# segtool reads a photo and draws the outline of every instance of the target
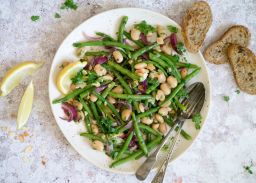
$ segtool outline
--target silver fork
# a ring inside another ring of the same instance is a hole
[[[196,83],[188,87],[189,96],[190,97],[181,102],[183,105],[187,106],[187,110],[184,112],[182,112],[176,121],[175,125],[171,128],[165,137],[160,145],[146,160],[139,168],[136,173],[136,177],[140,180],[145,180],[155,163],[160,150],[167,141],[175,128],[179,127],[177,134],[173,141],[172,145],[169,149],[166,159],[168,159],[168,161],[164,161],[161,166],[161,169],[164,168],[163,174],[164,173],[171,155],[173,151],[174,147],[175,144],[179,136],[179,134],[181,130],[185,120],[186,119],[190,118],[193,111],[197,106],[200,102],[202,97],[203,99],[205,94],[204,89],[204,87],[202,83]],[[159,174],[159,176],[155,176],[160,178],[160,171],[157,175]],[[203,103],[201,101],[201,106],[202,106]],[[201,107],[200,106],[200,108],[199,113],[201,109]],[[156,179],[160,181],[159,179],[155,178]]]

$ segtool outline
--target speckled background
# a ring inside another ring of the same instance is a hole
[[[179,23],[182,15],[186,9],[193,1],[158,0],[154,1],[146,0],[126,0],[118,1],[114,0],[76,1],[79,6],[76,11],[68,10],[60,10],[62,0],[36,0],[0,0],[0,78],[4,75],[5,71],[16,63],[27,60],[45,61],[45,65],[33,78],[35,84],[36,92],[32,114],[26,129],[22,131],[16,131],[16,116],[18,104],[29,79],[26,80],[8,96],[0,99],[0,183],[29,182],[69,182],[73,183],[86,182],[100,183],[107,182],[119,182],[126,183],[137,182],[134,176],[117,175],[99,169],[80,157],[68,143],[58,128],[51,112],[48,100],[48,76],[51,63],[55,53],[64,38],[77,26],[91,16],[110,9],[121,7],[139,7],[154,10],[170,17]],[[229,65],[214,65],[207,63],[212,84],[212,107],[207,121],[199,137],[191,148],[168,168],[165,182],[202,183],[256,183],[256,167],[251,167],[255,174],[249,175],[242,166],[250,164],[252,160],[256,165],[256,97],[244,93],[236,94],[236,85]],[[205,45],[219,37],[227,27],[233,24],[242,24],[248,26],[252,34],[252,40],[250,46],[255,53],[256,39],[256,0],[222,0],[216,1],[212,0],[208,2],[212,9],[214,20],[206,40]],[[40,15],[40,21],[32,22],[30,18],[33,15]],[[53,18],[56,11],[62,15],[60,19]],[[224,95],[230,96],[230,102],[223,101]],[[152,175],[144,182],[150,182]]]

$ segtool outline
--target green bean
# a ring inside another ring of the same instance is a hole
[[[93,86],[89,85],[87,86],[83,87],[85,88],[80,88],[73,91],[67,94],[65,97],[58,99],[53,100],[52,104],[53,103],[54,104],[69,101],[67,100],[71,99],[84,92],[87,90],[91,89]]]
[[[96,32],[95,34],[104,38],[106,38],[111,41],[117,41],[115,39],[108,35],[102,32]]]
[[[129,99],[138,101],[139,100],[143,100],[152,99],[152,96],[150,95],[136,95],[124,94],[120,94],[112,92],[108,92],[110,93],[108,94],[114,98],[124,99],[129,100]]]
[[[154,44],[143,47],[136,51],[132,54],[132,59],[136,59],[141,55],[151,50],[159,45],[158,43],[154,43]]]
[[[97,96],[98,99],[102,101],[102,102],[107,104],[107,105],[110,109],[121,122],[121,123],[125,123],[121,120],[121,118],[119,114],[113,105],[110,103],[104,98],[99,94],[97,92],[93,91],[93,93],[96,97]]]
[[[152,114],[159,110],[160,107],[154,107],[156,108],[152,108],[143,113],[138,114],[137,116],[138,118],[142,118]]]
[[[115,161],[109,166],[112,168],[116,167],[129,161],[137,159],[137,157],[143,156],[143,151],[141,150],[137,150],[139,151],[134,152],[126,157]],[[157,146],[160,142],[162,138],[159,135],[158,137],[149,143],[148,143],[146,147],[150,150],[151,150]]]
[[[123,87],[126,93],[131,94],[132,94],[132,91],[127,83],[122,77],[123,76],[119,75],[119,73],[113,69],[110,71],[112,71],[120,83]]]
[[[167,118],[168,117],[163,117],[166,124],[167,123],[170,127],[174,127],[173,126],[175,123],[171,117]]]
[[[179,57],[176,55],[173,56],[171,55],[166,54],[161,52],[157,52],[157,54],[161,54],[160,55],[165,57],[169,59],[169,61],[170,61],[174,64],[175,64],[179,62]]]
[[[91,91],[92,90],[96,87],[92,87],[91,89],[87,90],[79,95],[80,98],[83,98],[87,96],[87,94],[88,96]]]
[[[176,95],[184,85],[184,84],[182,81],[173,91],[172,93],[165,98],[165,100],[160,103],[160,107],[164,105],[173,99],[173,97],[177,96]]]
[[[191,140],[192,138],[186,131],[182,130],[181,131],[181,135],[187,140]]]
[[[89,51],[85,53],[84,56],[105,56],[110,54],[110,52],[108,51]]]
[[[91,125],[91,121],[90,117],[93,118],[92,112],[90,110],[88,106],[82,98],[79,98],[80,103],[82,104],[85,111],[86,112],[89,114],[85,115],[85,124],[88,131],[90,133],[92,132]]]
[[[148,150],[144,140],[141,132],[138,125],[138,121],[134,113],[132,113],[132,119],[134,124],[134,128],[135,134],[138,140],[139,145],[142,150],[146,156],[148,154]]]
[[[114,123],[116,121],[112,116],[110,113],[102,103],[100,104],[96,102],[97,107],[99,108],[102,113],[103,114],[107,116],[110,120],[110,121]]]
[[[145,62],[150,63],[152,64],[164,73],[165,76],[167,76],[167,73],[162,66],[158,63],[157,62],[148,60],[148,61]]]
[[[162,136],[163,135],[159,132],[144,124],[140,123],[138,124],[141,130],[142,129],[143,129],[156,136],[160,136],[158,135]]]
[[[115,85],[115,82],[111,82],[108,86],[101,94],[102,97],[105,98],[107,97],[108,93],[112,90]],[[98,100],[97,103],[100,104],[103,102],[100,100]]]
[[[178,98],[176,97],[174,97],[173,100],[174,102],[177,106],[179,108],[183,111],[187,110],[186,109],[186,106],[185,106],[179,102]]]
[[[96,135],[88,133],[80,133],[80,136],[83,136],[88,138],[92,140],[98,140],[102,142],[105,142],[102,138]]]
[[[134,48],[132,46],[118,42],[112,41],[88,41],[84,42],[79,42],[73,43],[74,48],[75,47],[82,48],[80,47],[91,46],[114,46],[126,49],[132,51],[134,51]]]
[[[125,27],[126,24],[128,20],[128,17],[126,16],[124,16],[121,21],[119,28],[118,35],[118,41],[122,43],[123,43],[123,34]]]
[[[120,159],[126,150],[127,150],[129,145],[131,141],[133,136],[133,132],[130,132],[130,133],[125,142],[122,148],[118,154],[116,158],[118,161]]]
[[[149,58],[160,65],[161,66],[166,69],[170,68],[169,67],[167,63],[166,65],[166,62],[165,62],[155,55],[151,53],[149,53]]]
[[[188,63],[181,62],[177,62],[179,63],[176,63],[176,67],[180,67],[191,68],[199,68],[197,65]]]
[[[198,68],[196,69],[185,77],[184,80],[184,82],[186,82],[190,80],[191,79],[200,72],[200,68]]]
[[[96,118],[97,124],[100,120],[100,119],[96,106],[94,102],[90,102],[90,107],[94,116],[95,120]]]
[[[144,46],[143,42],[142,42],[138,40],[134,40],[132,39],[130,34],[128,32],[124,31],[124,33],[125,37],[140,47],[144,47]]]
[[[108,63],[108,65],[112,67],[121,73],[129,77],[134,80],[139,80],[140,78],[140,77],[127,69],[124,68],[118,64],[114,62],[109,60],[107,63]]]
[[[88,114],[90,117],[91,118],[93,118],[93,114],[88,105],[84,100],[83,98],[79,98],[80,103],[82,104],[84,109]]]
[[[173,74],[178,81],[179,83],[181,79],[181,77],[180,72],[178,71],[174,64],[169,58],[164,55],[162,55],[158,54],[160,55],[160,59],[161,59],[167,63],[171,69],[172,74]]]
[[[153,91],[158,87],[160,83],[158,81],[154,83],[147,88],[146,93],[147,94],[149,94]]]

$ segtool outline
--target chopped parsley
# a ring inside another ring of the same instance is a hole
[[[65,2],[61,5],[60,9],[69,9],[76,10],[78,7],[76,3],[72,0],[65,0]]]
[[[178,32],[178,28],[174,26],[170,25],[167,26],[167,27],[169,31],[173,33],[177,33]]]
[[[143,22],[142,20],[139,24],[135,24],[135,28],[139,30],[146,35],[150,32],[156,32],[156,28],[148,24],[147,23],[144,19]]]
[[[88,71],[87,79],[86,80],[87,84],[91,84],[95,82],[98,77],[96,73],[97,72],[91,71],[89,73]]]
[[[103,133],[108,133],[106,134],[113,133],[117,130],[112,126],[112,121],[107,118],[103,118],[99,121],[99,125]]]
[[[223,96],[223,100],[227,102],[229,102],[230,98],[229,96]]]
[[[253,171],[251,170],[253,166],[254,166],[252,160],[250,164],[250,165],[243,166],[243,167],[247,173],[252,174],[253,174]]]
[[[197,114],[193,115],[192,120],[195,124],[195,128],[198,129],[202,128],[201,127],[202,117],[200,113],[195,113]]]
[[[83,69],[81,70],[72,78],[71,79],[72,83],[75,84],[82,83],[84,80],[84,76],[82,70],[83,72]]]
[[[178,42],[177,45],[177,50],[179,54],[184,54],[182,53],[186,52],[186,50],[184,44],[182,42]]]
[[[238,94],[240,94],[240,90],[237,89],[235,92]]]
[[[181,97],[188,98],[188,96],[189,98],[188,93],[185,89],[186,88],[182,88],[177,94],[176,96],[179,98]]]
[[[55,13],[54,17],[57,18],[61,18],[61,15],[59,13]]]
[[[40,19],[40,16],[33,16],[35,15],[31,16],[31,20],[35,22],[36,21]]]

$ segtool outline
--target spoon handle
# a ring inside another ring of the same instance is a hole
[[[176,123],[169,131],[165,137],[162,141],[162,142],[159,146],[146,160],[138,169],[136,172],[136,178],[140,180],[145,180],[147,177],[150,171],[153,167],[156,161],[157,156],[159,152],[163,146],[167,141],[175,128],[177,127],[178,123]]]
[[[172,156],[174,149],[176,143],[179,137],[182,127],[184,123],[184,120],[182,120],[177,123],[179,127],[179,128],[175,137],[173,141],[172,145],[169,150],[168,153],[163,162],[158,170],[158,171],[151,183],[162,183],[164,179],[165,174],[169,161]]]

